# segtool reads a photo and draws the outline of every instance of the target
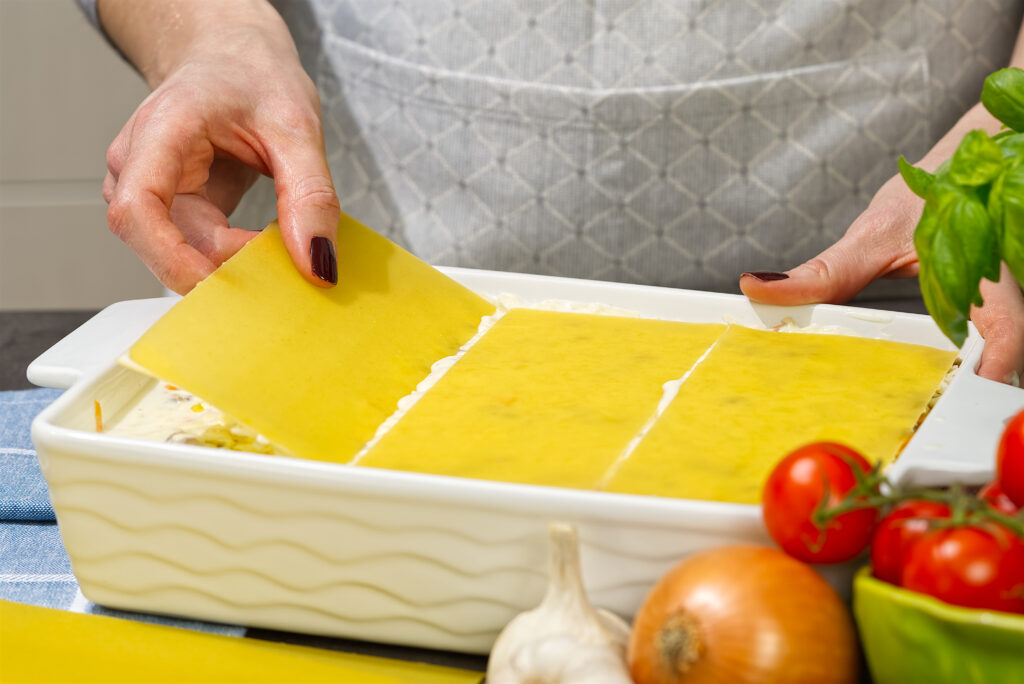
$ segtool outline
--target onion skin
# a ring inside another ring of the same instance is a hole
[[[836,592],[810,567],[771,547],[732,545],[701,552],[685,559],[663,576],[647,596],[635,619],[626,656],[634,684],[770,684],[853,684],[857,681],[858,655],[855,629],[850,613]]]

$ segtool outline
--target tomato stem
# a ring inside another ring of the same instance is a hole
[[[1013,517],[995,510],[984,501],[968,494],[960,483],[955,483],[948,489],[910,488],[902,489],[890,483],[877,467],[865,474],[857,468],[853,468],[857,483],[839,503],[833,505],[824,497],[812,516],[812,522],[822,530],[832,519],[852,511],[871,508],[882,510],[908,500],[926,500],[950,505],[951,513],[948,525],[960,526],[970,522],[990,521],[1002,525],[1018,536],[1024,539],[1024,510]]]

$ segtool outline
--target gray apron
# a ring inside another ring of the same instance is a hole
[[[917,160],[978,98],[983,76],[1007,63],[1024,8],[1021,0],[478,0],[281,0],[277,4],[296,38],[305,66],[321,91],[328,158],[343,209],[432,263],[736,292],[739,273],[748,270],[786,270],[811,257],[839,238],[884,181],[895,173],[897,156]],[[272,191],[265,184],[236,215],[256,226],[274,215]],[[883,281],[868,289],[871,298],[913,297],[916,282]]]

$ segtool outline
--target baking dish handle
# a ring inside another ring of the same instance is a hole
[[[890,478],[903,485],[942,486],[958,481],[967,485],[982,485],[993,478],[998,443],[1006,422],[1024,407],[1024,389],[977,377],[972,362],[952,381],[958,385],[941,397],[906,449],[889,470]]]
[[[123,301],[108,306],[55,344],[28,365],[27,374],[29,381],[39,386],[61,389],[67,389],[88,373],[111,363],[127,349],[135,340],[180,299],[177,295],[157,298]]]

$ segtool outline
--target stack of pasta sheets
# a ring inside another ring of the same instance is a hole
[[[846,442],[874,461],[891,462],[911,435],[952,364],[955,353],[917,345],[840,335],[757,330],[735,326],[517,308],[498,316],[492,304],[346,216],[338,231],[340,285],[327,291],[307,284],[296,272],[273,225],[180,302],[133,346],[130,359],[148,372],[195,394],[257,431],[296,457],[373,467],[528,484],[737,502],[757,502],[765,473],[788,451],[814,440]],[[428,390],[417,390],[440,359],[459,357]],[[402,397],[415,400],[407,411],[394,413]]]

